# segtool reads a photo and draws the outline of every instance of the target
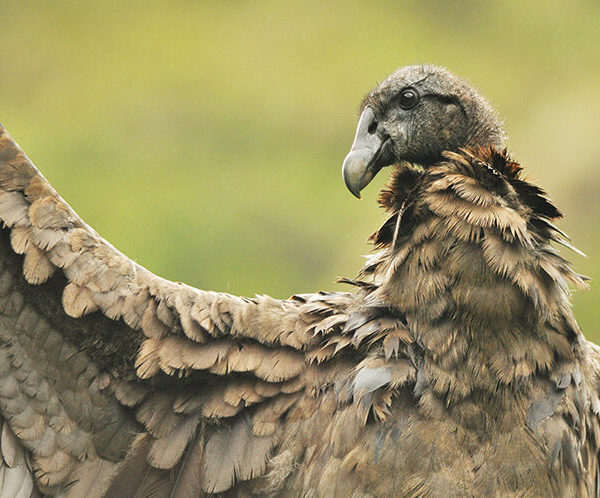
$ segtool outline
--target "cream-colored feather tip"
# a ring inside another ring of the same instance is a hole
[[[62,301],[65,312],[71,317],[78,318],[97,310],[98,308],[97,304],[93,301],[92,294],[87,288],[79,286],[73,283],[69,283],[65,288],[63,292]]]
[[[46,282],[53,274],[56,268],[49,260],[45,252],[35,246],[31,245],[26,252],[23,265],[23,274],[26,280],[31,284],[40,284]]]
[[[13,192],[0,190],[0,218],[8,227],[25,227],[30,226],[28,211],[29,205],[22,193],[15,191]]]
[[[15,253],[20,254],[25,254],[30,247],[32,234],[31,231],[31,227],[16,227],[11,230],[10,236],[11,246]]]
[[[148,338],[161,339],[167,334],[169,330],[166,324],[162,321],[161,321],[157,315],[157,305],[155,299],[150,299],[148,306],[143,316],[141,325],[144,333]]]
[[[55,196],[49,196],[37,200],[29,207],[29,217],[33,225],[42,229],[49,229],[64,230],[75,226],[75,219],[70,210],[64,203],[58,201]]]
[[[152,377],[160,371],[158,351],[160,344],[159,340],[150,338],[144,341],[141,346],[135,362],[136,372],[139,378],[144,379]]]

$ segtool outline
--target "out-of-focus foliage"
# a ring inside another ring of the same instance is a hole
[[[353,138],[357,106],[364,93],[398,66],[419,62],[439,63],[470,80],[484,92],[505,117],[513,155],[527,166],[528,176],[547,188],[568,217],[561,225],[590,259],[568,254],[578,270],[600,281],[600,4],[596,1],[403,2],[153,1],[19,1],[0,2],[0,119],[60,192],[89,223],[121,250],[159,274],[197,286],[241,294],[267,293],[281,298],[295,292],[340,288],[333,281],[337,275],[353,276],[363,264],[359,256],[370,250],[364,240],[383,221],[375,202],[377,188],[385,181],[385,170],[358,203],[346,190],[340,179],[340,165]],[[575,311],[589,338],[600,339],[600,285],[593,281],[591,292],[575,294]]]

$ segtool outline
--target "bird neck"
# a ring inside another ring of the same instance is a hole
[[[585,287],[584,279],[572,271],[567,263],[549,243],[559,239],[559,231],[550,222],[561,214],[545,197],[542,190],[520,179],[520,166],[510,161],[504,153],[488,148],[447,154],[444,160],[424,170],[404,166],[397,169],[379,200],[392,216],[372,238],[380,250],[368,261],[363,273],[372,276],[373,286],[366,300],[378,306],[384,305],[404,315],[419,353],[427,393],[451,405],[479,400],[490,406],[490,397],[504,403],[511,397],[523,396],[534,377],[547,376],[562,363],[573,361],[577,355],[581,334],[570,308],[568,283]]]

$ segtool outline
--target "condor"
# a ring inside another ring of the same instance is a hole
[[[357,280],[345,279],[356,291],[297,295],[283,301],[266,297],[247,298],[203,290],[161,279],[123,255],[87,225],[56,192],[2,127],[0,133],[0,496],[46,495],[147,497],[244,496],[596,496],[599,489],[600,402],[598,397],[600,350],[584,338],[569,306],[569,288],[587,285],[558,252],[555,244],[569,245],[564,234],[552,223],[561,215],[539,188],[521,178],[521,167],[503,151],[504,131],[496,113],[473,88],[441,67],[411,65],[395,72],[365,97],[354,142],[343,164],[343,180],[356,197],[378,172],[389,166],[391,177],[379,200],[390,217],[372,237],[376,249]]]

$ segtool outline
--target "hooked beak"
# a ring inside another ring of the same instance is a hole
[[[345,184],[352,194],[360,199],[360,192],[371,181],[381,168],[392,162],[391,151],[391,138],[382,136],[378,131],[374,113],[371,107],[366,107],[360,116],[354,141],[350,151],[344,160],[342,168],[342,173]]]

